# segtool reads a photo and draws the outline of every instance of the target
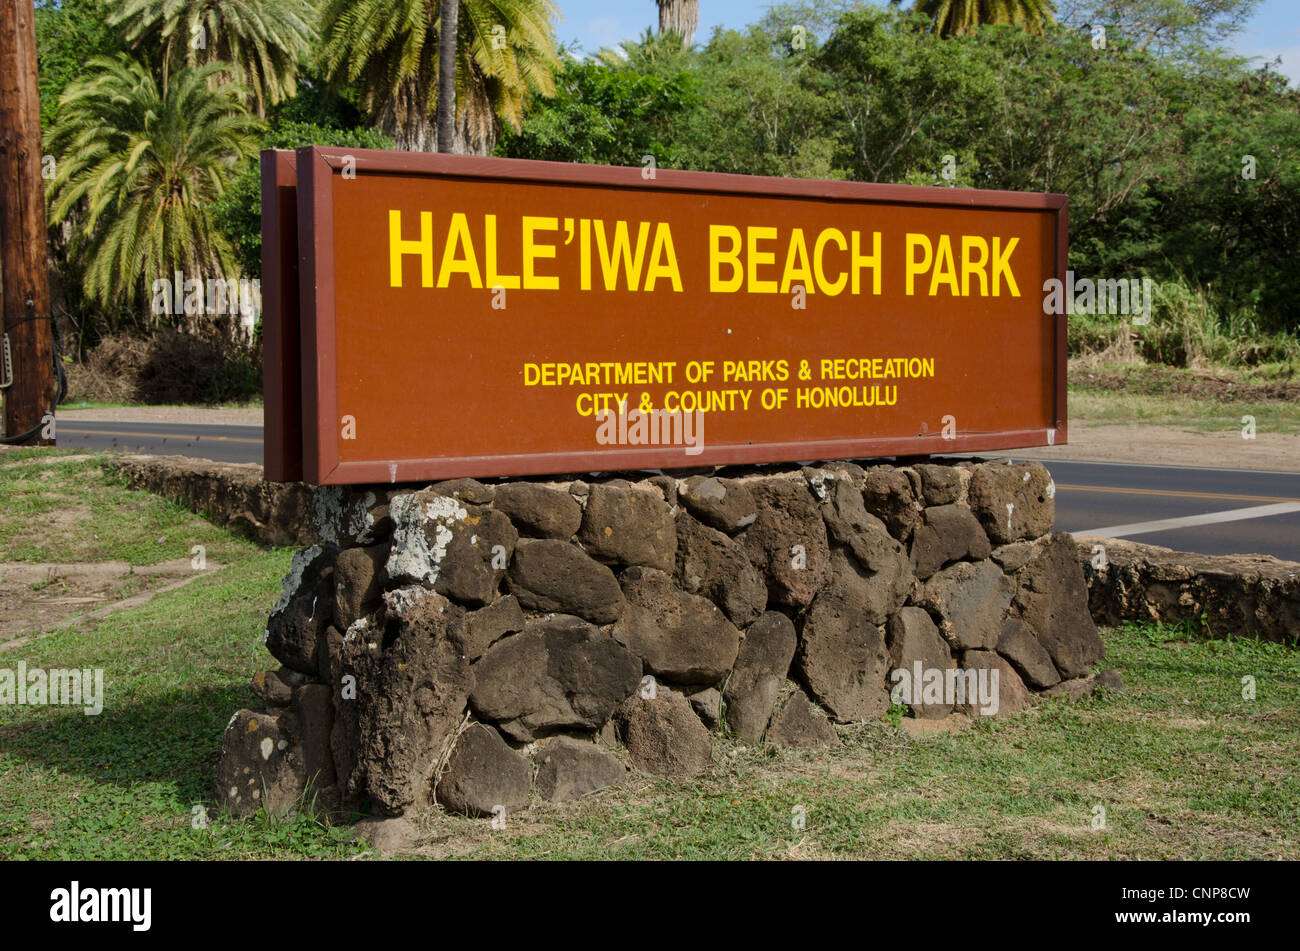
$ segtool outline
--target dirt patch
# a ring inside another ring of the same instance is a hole
[[[0,651],[15,646],[36,633],[74,624],[90,623],[112,613],[144,603],[160,591],[177,588],[204,573],[193,569],[190,559],[177,559],[149,566],[133,566],[121,561],[90,563],[0,563]],[[218,570],[219,566],[209,561],[204,571]]]
[[[1196,432],[1176,427],[1147,424],[1092,424],[1071,420],[1067,445],[1001,452],[998,456],[1040,460],[1049,465],[1054,460],[1066,460],[1216,468],[1300,472],[1300,434],[1258,432],[1255,439],[1244,440],[1239,432]]]
[[[1087,369],[1077,366],[1070,367],[1069,384],[1076,389],[1118,392],[1139,395],[1188,398],[1223,403],[1300,402],[1300,381],[1290,377],[1274,380],[1254,380],[1203,371],[1179,370],[1158,366],[1135,366],[1118,369]]]

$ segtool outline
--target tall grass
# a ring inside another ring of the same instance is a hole
[[[1130,316],[1071,313],[1068,320],[1068,344],[1071,357],[1091,357],[1107,363],[1151,363],[1183,368],[1232,367],[1256,367],[1268,364],[1294,364],[1300,361],[1300,338],[1285,333],[1262,333],[1252,312],[1247,309],[1226,310],[1216,303],[1206,288],[1179,281],[1155,283],[1149,324],[1137,325]]]

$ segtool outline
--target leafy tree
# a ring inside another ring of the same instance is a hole
[[[498,154],[509,157],[616,165],[641,165],[646,154],[653,155],[660,164],[673,165],[675,158],[665,140],[675,120],[696,102],[686,73],[669,79],[643,74],[631,68],[614,70],[594,61],[580,62],[566,55],[562,70],[557,74],[555,95],[537,101],[518,133],[507,129],[497,147]]]
[[[839,147],[835,104],[829,96],[825,76],[817,66],[815,46],[793,47],[789,30],[768,23],[744,31],[717,31],[700,55],[692,75],[702,104],[678,126],[674,144],[687,167],[734,173],[802,177],[844,178],[847,172],[834,161]]]
[[[91,60],[86,75],[68,87],[60,104],[59,121],[48,133],[48,147],[58,157],[57,174],[48,186],[52,220],[68,219],[74,226],[74,249],[85,261],[83,287],[87,296],[105,306],[134,307],[146,302],[152,281],[180,270],[195,276],[237,276],[236,262],[229,243],[212,222],[208,208],[228,185],[233,165],[253,152],[260,123],[240,105],[241,87],[232,83],[214,84],[213,79],[224,67],[217,63],[174,71],[164,87],[143,63],[123,56]]]
[[[261,275],[261,200],[260,163],[250,159],[233,179],[230,185],[212,205],[213,221],[230,243],[243,273],[253,276]],[[260,143],[262,149],[291,149],[311,145],[380,149],[392,149],[392,141],[376,130],[369,128],[340,128],[295,121],[274,124],[263,136]]]
[[[105,0],[38,0],[35,9],[35,23],[38,53],[38,88],[41,104],[41,126],[47,130],[55,120],[59,98],[70,82],[83,72],[88,59],[97,55],[112,55],[123,50],[116,30],[107,24],[109,5]]]
[[[363,104],[382,131],[404,149],[431,151],[438,145],[430,91],[436,89],[440,0],[328,0],[323,16],[321,59],[326,73],[334,82],[357,83]],[[557,12],[552,0],[461,0],[456,31],[456,151],[489,155],[503,124],[519,129],[530,96],[554,94],[554,70],[559,67],[552,22]]]
[[[1222,43],[1238,31],[1259,5],[1260,0],[1060,0],[1060,23],[1075,29],[1099,26],[1106,27],[1108,39],[1122,37],[1139,50],[1169,55],[1189,53]]]
[[[223,62],[248,92],[258,115],[264,115],[267,107],[295,94],[298,64],[309,55],[316,38],[316,12],[314,0],[127,0],[109,18],[109,24],[121,29],[124,40],[135,52],[152,54],[150,58],[161,70],[163,84],[176,68]]]
[[[978,42],[948,41],[922,30],[923,19],[896,11],[873,10],[846,14],[818,54],[817,64],[824,72],[827,98],[836,105],[835,127],[841,146],[841,158],[856,180],[870,181],[904,181],[912,170],[938,171],[947,155],[955,155],[983,135],[985,123],[999,92],[988,58],[980,55]]]

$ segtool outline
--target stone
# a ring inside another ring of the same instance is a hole
[[[866,511],[861,494],[847,479],[838,479],[828,487],[825,500],[821,508],[830,539],[848,550],[863,568],[873,571],[879,571],[900,561],[906,562],[901,544],[892,537],[882,521]]]
[[[597,729],[609,718],[619,704],[636,689],[642,674],[642,662],[607,633],[571,615],[557,615],[528,623],[521,632],[496,642],[474,666],[475,686],[469,701],[479,718],[496,721],[504,733],[523,743],[565,729]]]
[[[369,613],[378,607],[386,579],[385,566],[389,546],[385,543],[364,548],[349,548],[340,552],[334,565],[334,621],[336,626],[344,630],[363,615]]]
[[[1004,622],[996,651],[1009,661],[1029,686],[1041,690],[1055,685],[1062,680],[1048,652],[1042,645],[1027,624],[1017,617],[1008,617]]]
[[[269,707],[283,707],[288,706],[292,699],[293,691],[274,671],[261,671],[253,676],[250,681],[250,687],[253,694]]]
[[[800,690],[796,690],[777,713],[767,731],[766,738],[767,742],[779,748],[802,749],[813,749],[840,745],[840,740],[832,724],[824,717],[814,711],[808,697]]]
[[[1031,702],[1030,693],[1017,673],[1005,659],[993,651],[967,650],[962,657],[962,669],[968,673],[966,680],[967,688],[966,704],[958,703],[956,710],[974,719],[1005,716],[1026,708]],[[997,702],[985,705],[981,702],[983,698],[974,696],[969,688],[971,671],[978,678],[982,669],[990,672],[986,674],[988,687],[992,687],[992,672],[997,671],[997,686],[993,696]]]
[[[1041,693],[1041,697],[1045,699],[1060,697],[1072,702],[1077,701],[1092,693],[1096,686],[1096,675],[1089,674],[1081,677],[1065,679]]]
[[[330,687],[323,684],[304,684],[295,691],[292,706],[308,794],[319,793],[328,804],[333,802],[336,777],[330,742],[333,725],[333,707]]]
[[[283,664],[302,673],[313,674],[318,666],[318,641],[326,628],[332,623],[334,550],[313,546],[294,553],[288,573],[282,583],[282,594],[271,610],[264,636],[264,643],[271,654]]]
[[[890,619],[887,628],[887,642],[890,653],[890,677],[891,697],[895,685],[900,683],[894,676],[894,671],[903,671],[910,685],[908,705],[914,717],[930,719],[944,719],[953,711],[953,704],[927,694],[924,688],[927,672],[932,670],[947,671],[955,667],[949,646],[926,611],[916,607],[904,607]],[[918,685],[916,676],[916,665],[921,663],[922,679]]]
[[[223,736],[222,750],[217,770],[216,799],[219,808],[236,818],[248,818],[263,808],[268,815],[283,816],[297,808],[304,789],[305,777],[299,749],[282,718],[290,714],[269,714],[240,709],[232,716]]]
[[[530,482],[509,482],[496,487],[494,508],[508,516],[521,534],[533,537],[550,538],[568,541],[579,529],[583,515],[582,508],[568,492]]]
[[[709,687],[688,695],[688,699],[693,710],[708,729],[713,730],[718,727],[722,700],[722,694],[714,687]]]
[[[382,856],[389,857],[410,851],[418,840],[419,836],[418,830],[413,820],[403,817],[368,817],[356,823],[353,827],[354,834],[363,840]]]
[[[993,649],[997,645],[1008,608],[1015,592],[1015,585],[990,561],[976,562],[959,562],[933,575],[922,587],[917,604],[930,610],[938,619],[939,630],[952,647],[959,649]]]
[[[502,513],[491,509],[471,508],[466,518],[452,525],[452,536],[442,568],[433,586],[435,591],[459,603],[472,607],[486,606],[497,597],[511,556],[518,540],[518,534],[508,518]]]
[[[793,623],[783,614],[771,610],[765,613],[746,630],[735,665],[726,683],[724,694],[726,705],[725,717],[729,730],[752,742],[758,741],[767,727],[780,691],[789,671],[798,641]]]
[[[970,507],[985,529],[991,542],[997,546],[1025,539],[1035,539],[1051,531],[1054,520],[1054,502],[1055,486],[1046,468],[1039,462],[1015,462],[1010,464],[999,462],[978,465],[972,473],[968,489]]]
[[[829,469],[821,467],[804,466],[800,471],[814,497],[820,502],[825,502],[831,493],[836,481],[836,473]]]
[[[589,555],[603,562],[624,566],[645,565],[668,572],[673,568],[677,541],[673,517],[661,494],[655,488],[614,482],[591,486],[578,536]]]
[[[866,471],[862,492],[863,501],[867,512],[875,516],[885,523],[890,534],[900,541],[907,541],[920,519],[919,509],[911,480],[906,472],[899,469],[873,468]]]
[[[627,770],[618,758],[590,742],[579,741],[565,736],[558,736],[548,740],[537,757],[539,764],[535,784],[539,795],[547,801],[559,802],[577,799],[591,792],[619,783],[625,778]]]
[[[620,578],[627,606],[612,632],[614,638],[642,660],[650,673],[680,684],[714,684],[733,666],[739,650],[740,632],[711,601],[678,589],[667,574],[652,568],[635,567],[626,570]]]
[[[839,550],[832,553],[833,585],[838,584],[853,592],[855,601],[871,624],[882,625],[905,603],[913,587],[914,577],[900,544],[885,536],[891,547],[883,548],[875,562],[879,570],[868,570],[854,558]]]
[[[1126,620],[1141,622],[1160,621],[1172,626],[1186,623],[1218,636],[1230,631],[1234,637],[1256,638],[1279,643],[1292,644],[1300,627],[1300,564],[1261,555],[1233,555],[1215,556],[1178,551],[1123,539],[1077,538],[1078,555],[1088,586],[1091,614],[1098,625],[1117,626]]]
[[[392,547],[387,564],[388,578],[399,584],[417,583],[425,585],[454,600],[470,606],[482,606],[494,600],[518,539],[518,534],[505,514],[489,509],[465,504],[453,497],[425,490],[415,493],[397,495],[389,502],[394,524]]]
[[[310,682],[310,676],[283,665],[275,671],[276,676],[286,685],[292,690],[305,684]]]
[[[312,534],[324,541],[327,546],[344,549],[356,546],[372,545],[382,537],[376,532],[377,510],[382,504],[373,492],[356,486],[322,485],[311,489],[310,512]]]
[[[1006,574],[1013,574],[1023,567],[1033,555],[1035,551],[1035,543],[1028,541],[1012,543],[998,547],[991,552],[992,559],[1000,565]]]
[[[686,592],[703,596],[714,602],[738,628],[748,626],[764,611],[768,594],[764,580],[737,543],[723,533],[700,523],[685,512],[679,512],[676,521],[677,543],[675,577]]]
[[[934,464],[918,464],[914,468],[920,477],[924,502],[926,506],[938,506],[950,504],[960,501],[964,487],[963,470],[954,466]]]
[[[654,486],[659,490],[665,501],[671,508],[678,505],[678,494],[677,479],[667,475],[657,475],[645,480],[646,483]]]
[[[463,502],[475,505],[485,505],[493,503],[497,491],[495,487],[481,483],[471,478],[457,478],[436,483],[429,487],[428,491],[433,494],[445,496],[457,499]]]
[[[694,518],[713,529],[731,535],[738,533],[753,523],[757,517],[757,503],[753,495],[743,482],[693,475],[680,484],[678,501]]]
[[[1088,608],[1088,593],[1072,537],[1066,533],[1054,533],[1039,548],[1037,553],[1018,573],[1019,589],[1016,595],[1016,604],[1023,619],[1049,654],[1063,679],[1075,678],[1089,672],[1094,664],[1105,656],[1105,649]]]
[[[872,619],[877,613],[869,603],[866,584],[851,571],[838,572],[830,584],[819,593],[804,617],[796,659],[803,680],[816,700],[839,722],[861,722],[876,719],[888,709],[889,699],[885,685],[888,661],[883,631],[879,622]],[[836,554],[848,564],[847,557]]]
[[[520,632],[525,627],[525,618],[518,599],[513,595],[507,595],[478,610],[462,612],[449,619],[448,632],[450,637],[468,661],[472,662],[478,659],[495,643],[508,634]]]
[[[1097,674],[1094,693],[1112,692],[1117,693],[1123,692],[1124,688],[1122,677],[1118,671],[1113,669],[1106,669]]]
[[[496,731],[484,724],[473,724],[460,735],[436,787],[436,798],[449,812],[472,816],[505,816],[522,810],[527,804],[532,779],[530,765],[524,757],[512,750]]]
[[[318,640],[318,668],[316,676],[322,682],[328,684],[337,684],[340,675],[343,635],[335,626],[329,625]]]
[[[448,600],[430,592],[417,600],[401,602],[402,610],[389,610],[382,630],[358,624],[344,636],[343,675],[353,677],[356,700],[348,700],[341,692],[335,693],[335,724],[331,742],[340,783],[347,798],[368,797],[384,814],[393,815],[428,806],[432,774],[460,724],[474,684],[474,673],[446,634]],[[348,743],[355,743],[355,761],[347,773],[338,766],[349,761]]]
[[[825,525],[806,483],[777,479],[755,480],[749,487],[758,504],[758,518],[744,532],[741,538],[746,555],[763,577],[768,589],[769,602],[799,608],[807,606],[830,578],[830,554]]]
[[[654,775],[677,778],[689,778],[699,775],[709,766],[712,756],[709,732],[693,711],[686,697],[674,690],[659,688],[649,698],[637,693],[624,702],[617,713],[629,758],[637,769]]]
[[[574,544],[552,539],[520,539],[508,572],[508,586],[526,610],[572,614],[596,624],[607,624],[616,621],[624,607],[624,598],[617,580],[609,568],[590,558]]]
[[[945,566],[960,560],[982,560],[989,557],[991,549],[986,533],[970,509],[961,505],[951,504],[931,507],[924,511],[921,524],[914,529],[910,561],[917,578],[926,579]]]

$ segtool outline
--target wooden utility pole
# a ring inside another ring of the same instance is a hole
[[[42,156],[33,0],[0,0],[0,314],[12,361],[12,383],[2,391],[5,440],[30,433],[23,443],[53,445],[52,427],[43,426],[43,417],[54,410],[53,334],[46,248],[46,216],[41,174]],[[4,383],[6,371],[0,349],[0,383]]]

